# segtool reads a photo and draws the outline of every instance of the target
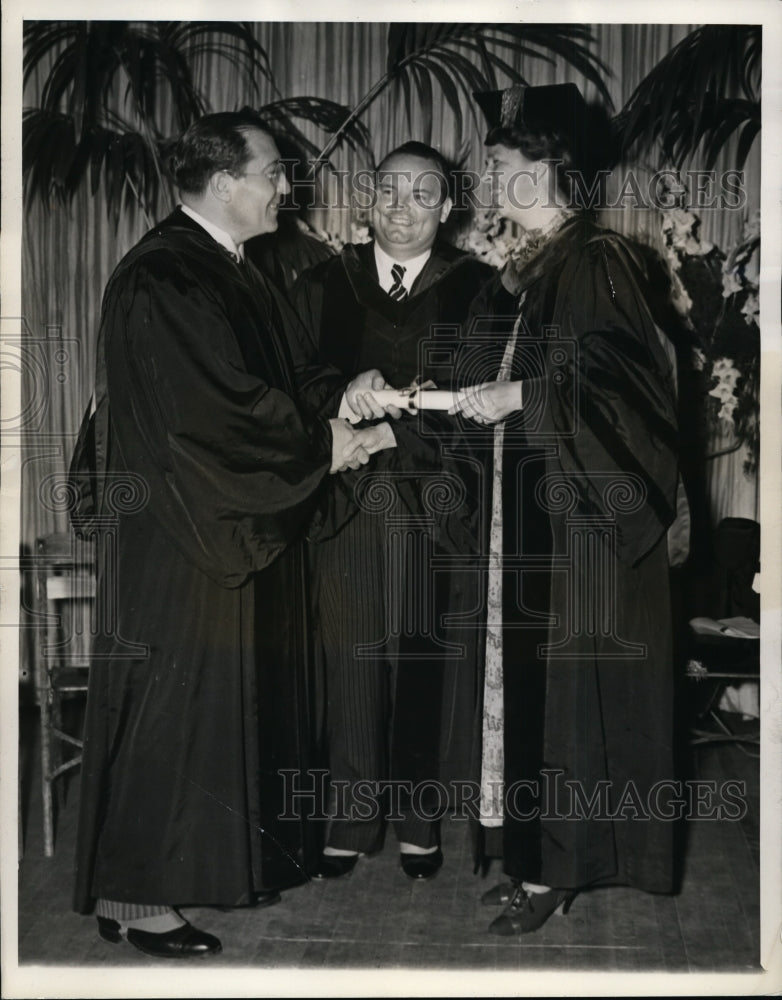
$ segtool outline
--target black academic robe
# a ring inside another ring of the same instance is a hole
[[[101,620],[90,675],[81,788],[75,908],[87,913],[96,897],[151,904],[243,904],[257,891],[300,883],[315,848],[301,820],[280,818],[286,811],[285,769],[303,770],[315,766],[303,534],[319,509],[330,465],[331,435],[326,420],[305,412],[297,402],[297,366],[289,347],[287,306],[252,265],[242,266],[179,209],[145,237],[121,262],[105,294],[99,343],[97,468],[102,491],[98,611]]]
[[[666,530],[674,518],[677,477],[674,379],[650,311],[643,262],[628,242],[580,217],[570,220],[526,268],[498,279],[475,308],[478,313],[495,312],[494,325],[503,345],[520,310],[522,317],[511,377],[524,380],[524,409],[507,421],[503,468],[504,634],[505,786],[515,791],[503,828],[504,865],[511,876],[560,887],[577,887],[592,883],[621,883],[652,891],[670,891],[673,883],[672,823],[661,818],[660,782],[673,781],[673,668]],[[531,794],[523,781],[539,781],[540,795]]]
[[[476,660],[480,638],[473,621],[479,600],[480,577],[469,563],[485,530],[485,513],[480,503],[482,469],[471,449],[471,428],[461,428],[447,413],[423,413],[391,422],[398,446],[392,451],[378,453],[363,471],[347,479],[360,488],[361,477],[385,475],[398,500],[388,515],[388,525],[430,526],[436,569],[429,571],[434,609],[430,634],[425,635],[421,623],[398,638],[391,748],[391,774],[412,783],[439,779],[445,787],[469,777],[476,696]],[[334,365],[349,378],[372,367],[380,370],[390,384],[398,389],[429,378],[442,390],[455,386],[455,358],[472,302],[491,277],[493,269],[448,244],[437,244],[405,300],[395,303],[378,283],[373,243],[346,246],[341,254],[308,270],[294,288],[293,302],[309,335],[311,361]],[[411,571],[401,583],[422,607],[427,600]],[[362,558],[376,560],[379,554],[367,551]]]

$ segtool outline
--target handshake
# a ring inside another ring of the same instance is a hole
[[[381,449],[396,447],[396,438],[389,424],[385,422],[357,430],[350,425],[361,420],[379,420],[388,414],[397,420],[403,411],[392,402],[381,403],[375,393],[399,401],[404,392],[396,393],[376,368],[360,374],[348,385],[340,412],[348,419],[331,419],[333,438],[332,473],[358,468],[369,461],[370,456]],[[504,420],[523,407],[523,381],[495,380],[448,392],[424,391],[409,398],[407,408],[408,412],[417,412],[417,407],[447,411],[451,415],[460,414],[482,425],[490,426]],[[383,395],[381,390],[393,390]]]
[[[368,462],[371,455],[380,450],[396,447],[396,438],[390,425],[385,422],[356,430],[347,419],[334,418],[329,420],[332,431],[332,464],[330,470],[331,474],[351,469],[357,469]],[[376,368],[357,375],[345,390],[345,401],[352,414],[361,419],[380,419],[388,414],[397,420],[401,415],[401,410],[393,405],[380,406],[373,397],[370,391],[391,388],[381,373]]]

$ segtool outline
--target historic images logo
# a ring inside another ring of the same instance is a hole
[[[604,779],[587,787],[579,781],[564,778],[560,769],[541,769],[539,780],[519,780],[506,787],[496,782],[492,814],[518,821],[617,821],[742,820],[747,813],[746,784],[738,780],[661,780],[642,787],[631,779],[619,784]],[[327,769],[315,769],[304,772],[294,769],[279,770],[283,783],[285,808],[279,819],[346,820],[402,820],[404,811],[412,811],[418,818],[428,821],[449,817],[456,820],[481,820],[481,787],[477,781],[465,780],[438,781],[368,780],[329,782]]]

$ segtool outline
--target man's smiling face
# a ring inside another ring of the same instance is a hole
[[[376,197],[372,212],[372,223],[378,247],[399,262],[415,258],[433,246],[440,224],[446,220],[452,207],[451,199],[447,197],[446,182],[437,163],[415,155],[397,154],[384,160],[378,171],[375,190]]]

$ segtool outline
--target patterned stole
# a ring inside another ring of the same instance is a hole
[[[494,430],[491,526],[490,525],[485,668],[482,733],[480,823],[487,827],[501,827],[503,822],[504,760],[503,622],[503,522],[502,489],[505,422],[500,421]],[[521,313],[525,296],[525,292],[521,298],[518,316],[507,344],[496,381],[509,381],[521,322]]]

